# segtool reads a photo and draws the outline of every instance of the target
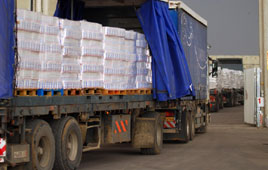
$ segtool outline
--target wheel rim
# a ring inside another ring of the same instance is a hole
[[[160,146],[162,141],[162,137],[160,136],[162,136],[161,132],[162,134],[161,128],[162,127],[158,125],[157,130],[157,145]]]
[[[190,127],[188,119],[187,122],[187,128],[186,126],[187,133],[187,137],[191,136],[190,135]]]
[[[74,161],[76,158],[78,150],[78,138],[75,132],[73,131],[71,131],[67,137],[67,146],[66,144],[67,155],[69,159],[69,160]]]
[[[37,150],[37,155],[39,163],[40,166],[43,167],[43,168],[48,166],[50,158],[51,148],[50,149],[49,139],[47,137],[43,136],[44,137],[41,137],[38,143]]]
[[[195,130],[195,122],[193,117],[192,124],[192,133],[194,136]]]

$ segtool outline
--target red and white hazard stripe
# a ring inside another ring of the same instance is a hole
[[[127,126],[128,128],[128,120],[123,121],[123,120],[119,121],[115,121],[115,126],[116,124],[114,132],[115,134],[123,132],[127,132],[128,131]]]
[[[176,127],[176,122],[174,121],[164,121],[164,127],[165,129],[174,128]]]
[[[1,163],[4,162],[4,158],[6,155],[6,140],[2,138],[0,138],[0,161]]]

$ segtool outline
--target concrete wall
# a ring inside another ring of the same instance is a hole
[[[46,15],[48,15],[53,16],[55,11],[56,7],[57,0],[22,0],[18,0],[17,3],[17,7],[23,9],[31,10],[31,1],[32,1],[33,5],[33,11],[40,12]]]
[[[243,64],[243,68],[245,69],[249,68],[253,68],[260,67],[260,60],[259,56],[247,56],[233,55],[229,56],[231,55],[215,55],[213,56],[214,55],[210,56],[211,58],[215,60],[218,59],[242,59]]]

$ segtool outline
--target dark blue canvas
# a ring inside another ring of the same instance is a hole
[[[180,9],[176,11],[177,15],[175,13],[173,17],[177,16],[178,26],[178,31],[180,39],[181,39],[184,50],[192,79],[196,94],[196,99],[203,100],[207,99],[208,89],[208,75],[207,77],[208,72],[207,41],[207,26],[205,26],[183,10]]]
[[[55,13],[54,12],[54,16],[65,19],[71,19],[71,0],[58,0]],[[83,18],[84,4],[85,3],[79,0],[74,0],[74,13],[73,20],[82,20]]]
[[[13,16],[14,8],[14,1],[12,0],[0,0],[0,99],[7,99],[12,97],[13,95],[13,89],[12,91],[13,85],[13,72],[14,56],[14,52],[13,48],[14,44],[14,35],[13,31],[14,25],[14,14]]]
[[[192,83],[191,77],[186,59],[183,48],[178,35],[178,31],[173,21],[168,8],[168,4],[157,0],[149,0],[143,4],[139,10],[137,11],[137,15],[139,19],[141,24],[152,53],[153,60],[152,64],[153,76],[153,92],[154,98],[160,101],[164,101],[176,99],[186,96],[190,95],[195,97],[195,92]]]

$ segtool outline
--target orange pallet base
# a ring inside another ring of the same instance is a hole
[[[16,89],[14,95],[17,96],[37,96],[37,89]]]

